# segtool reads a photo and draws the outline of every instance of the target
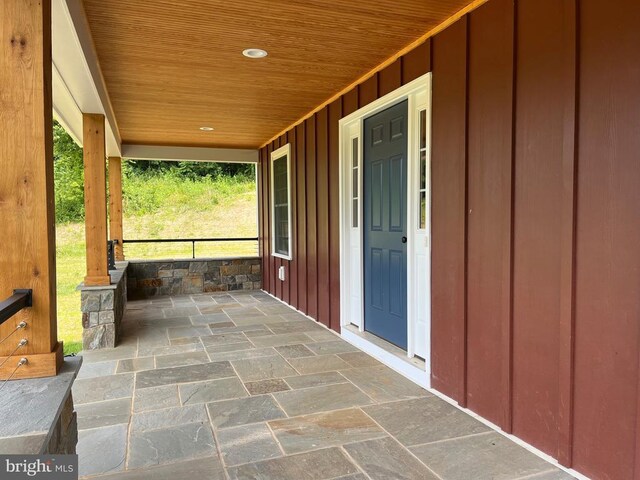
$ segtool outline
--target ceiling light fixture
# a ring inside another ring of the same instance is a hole
[[[267,56],[269,54],[264,50],[256,48],[248,48],[250,49],[245,49],[242,53],[245,57],[252,58],[263,58]]]
[[[207,126],[203,126],[198,128],[202,131],[208,132],[213,131],[214,131],[214,128],[212,127]]]

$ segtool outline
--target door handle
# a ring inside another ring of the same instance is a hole
[[[407,237],[405,236],[403,236],[401,240],[403,244],[406,243],[407,243]]]

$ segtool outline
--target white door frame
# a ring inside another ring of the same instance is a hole
[[[341,336],[422,385],[430,387],[430,218],[430,191],[431,73],[428,73],[341,119],[339,123],[340,147],[340,234]],[[364,336],[355,335],[354,331],[364,332],[363,277],[363,232],[362,228],[363,200],[363,151],[362,144],[364,119],[404,100],[408,101],[407,210],[407,234],[408,238],[407,263],[407,306],[408,348],[403,360],[397,353],[384,355],[380,346],[366,340]],[[420,158],[419,117],[421,110],[426,110],[426,224],[424,229],[419,228],[418,217],[420,212],[419,207]],[[417,355],[425,360],[423,369],[417,372],[416,362],[410,362]],[[356,154],[358,162],[354,167],[353,158]],[[357,223],[353,222],[356,213]]]

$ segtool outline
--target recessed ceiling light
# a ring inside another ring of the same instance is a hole
[[[248,48],[250,49],[246,49],[242,52],[245,57],[252,58],[263,58],[267,56],[269,54],[264,50],[256,48]]]
[[[207,126],[203,126],[199,128],[202,132],[203,131],[207,132],[214,131],[214,128],[212,127]]]

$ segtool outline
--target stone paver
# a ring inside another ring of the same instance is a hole
[[[245,383],[245,386],[251,395],[258,395],[277,392],[282,391],[290,390],[290,388],[286,382],[283,379],[277,378],[275,379],[270,379],[252,382]]]
[[[86,429],[102,427],[119,424],[128,424],[131,413],[131,398],[121,398],[119,399],[109,400],[101,402],[90,403],[77,405],[75,408],[78,416],[78,429]]]
[[[229,469],[228,472],[231,480],[257,479],[264,480],[318,480],[331,479],[354,473],[358,471],[357,467],[348,459],[344,453],[336,448],[322,450],[253,463]]]
[[[248,397],[236,400],[230,400],[211,403],[207,405],[212,424],[217,428],[227,428],[252,423],[264,422],[270,420],[282,418],[286,416],[274,400],[270,395]]]
[[[245,397],[247,396],[247,392],[240,381],[236,378],[225,378],[225,379],[183,384],[179,386],[180,397],[183,405],[192,404],[213,402],[214,401]]]
[[[490,431],[488,427],[452,406],[436,397],[432,396],[424,398],[394,402],[362,408],[367,414],[405,446],[409,446],[445,440],[462,436]]]
[[[289,416],[294,416],[353,407],[365,405],[372,403],[370,398],[352,384],[347,383],[322,386],[277,393],[273,394],[278,402]]]
[[[438,477],[393,439],[385,438],[346,445],[345,450],[372,480],[438,480]],[[466,479],[477,479],[473,474]]]
[[[385,436],[387,435],[381,428],[359,409],[350,409],[346,410],[334,411],[282,420],[272,421],[268,423],[285,452],[289,454],[361,441]]]
[[[136,389],[134,399],[133,411],[138,412],[162,409],[179,406],[180,404],[177,385],[168,385],[164,386],[141,389]]]
[[[218,433],[221,455],[226,466],[243,464],[265,460],[282,456],[282,453],[267,426],[263,424],[247,425],[223,430]]]
[[[240,291],[161,298],[129,302],[123,323],[123,344],[113,349],[88,352],[73,392],[78,417],[80,469],[81,477],[117,480],[221,479],[304,480],[489,479],[514,479],[567,480],[570,476],[408,380],[357,349],[332,332],[261,291]]]
[[[499,434],[492,431],[488,433],[470,436],[411,448],[415,455],[432,468],[434,472],[444,478],[455,480],[465,480],[472,477],[478,480],[500,479],[504,480],[528,476],[546,470],[550,470],[550,465],[545,461]]]
[[[213,456],[216,450],[215,443],[211,428],[208,423],[196,423],[192,424],[182,424],[178,426],[147,431],[135,431],[131,433],[129,448],[129,455],[126,468],[133,469],[157,465],[195,458]]]
[[[77,449],[77,453],[79,457],[79,472],[80,476],[92,475],[103,473],[110,473],[124,470],[127,447],[127,424],[122,424],[113,426],[84,430],[79,430]]]

